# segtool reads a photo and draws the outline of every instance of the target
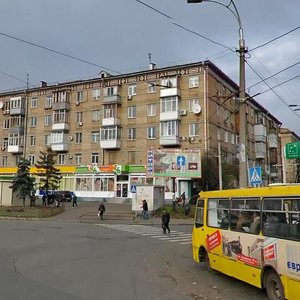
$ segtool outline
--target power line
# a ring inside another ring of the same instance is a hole
[[[255,47],[250,50],[248,50],[249,52],[254,51],[271,43],[285,36],[286,36],[291,33],[299,29],[300,27],[300,26],[297,26],[297,27],[283,34],[268,41],[260,45]]]
[[[270,88],[260,93],[260,95],[265,93],[269,91],[272,91],[282,103],[294,113],[294,115],[296,115],[299,119],[300,117],[291,107],[290,108],[286,101],[285,102],[279,94],[274,91],[275,88],[280,86],[286,83],[299,77],[300,77],[300,75],[295,76],[272,87],[266,82],[254,68],[255,67],[252,67],[250,63],[246,61],[247,65],[251,68],[251,70]]]
[[[40,45],[36,43],[25,40],[2,32],[0,32],[0,35],[16,40],[20,42],[28,44],[42,49],[45,50],[61,55],[78,61],[86,63],[90,65],[95,66],[100,68],[114,73],[121,74],[120,72],[110,69],[98,64],[88,61],[84,59],[79,58],[57,50],[52,49],[48,47]]]

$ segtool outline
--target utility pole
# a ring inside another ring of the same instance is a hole
[[[235,4],[234,0],[230,0],[228,6],[221,2],[214,0],[187,0],[187,3],[199,3],[206,2],[216,4],[222,6],[231,12],[234,16],[238,23],[239,27],[239,48],[237,51],[239,54],[239,100],[239,143],[240,147],[239,174],[239,185],[241,189],[248,186],[248,155],[247,126],[246,111],[246,107],[245,100],[246,102],[245,83],[245,54],[247,53],[247,49],[245,45],[245,41],[243,35],[243,29],[241,19],[239,13]]]
[[[239,22],[240,26],[239,31],[239,48],[237,51],[240,57],[240,63],[239,86],[239,102],[240,100],[239,109],[239,138],[240,150],[239,173],[239,184],[240,188],[244,188],[248,186],[248,170],[247,166],[248,158],[248,147],[247,130],[246,107],[246,102],[245,104],[246,97],[245,88],[246,90],[245,77],[245,54],[247,50],[245,46],[245,42],[243,36],[243,31],[240,20]]]

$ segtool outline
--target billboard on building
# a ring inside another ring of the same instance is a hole
[[[154,177],[189,177],[187,178],[196,177],[201,177],[201,160],[200,149],[192,149],[188,150],[180,149],[148,149],[147,152],[147,176]]]

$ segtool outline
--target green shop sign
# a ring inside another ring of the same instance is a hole
[[[285,145],[285,153],[286,159],[295,159],[300,158],[300,142],[292,142],[294,143],[289,143]]]

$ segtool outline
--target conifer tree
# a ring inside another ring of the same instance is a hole
[[[37,174],[40,178],[40,187],[45,193],[47,205],[49,205],[49,191],[58,189],[60,182],[61,178],[61,174],[59,169],[54,166],[56,163],[55,157],[58,155],[50,148],[46,148],[46,152],[40,151],[40,155],[36,165],[37,170]]]
[[[34,179],[30,174],[29,172],[30,164],[29,160],[25,159],[26,158],[21,158],[17,165],[18,168],[17,173],[13,180],[11,187],[14,192],[16,192],[18,197],[22,199],[24,207],[25,205],[26,198],[30,198],[34,192],[34,184],[35,180]]]

